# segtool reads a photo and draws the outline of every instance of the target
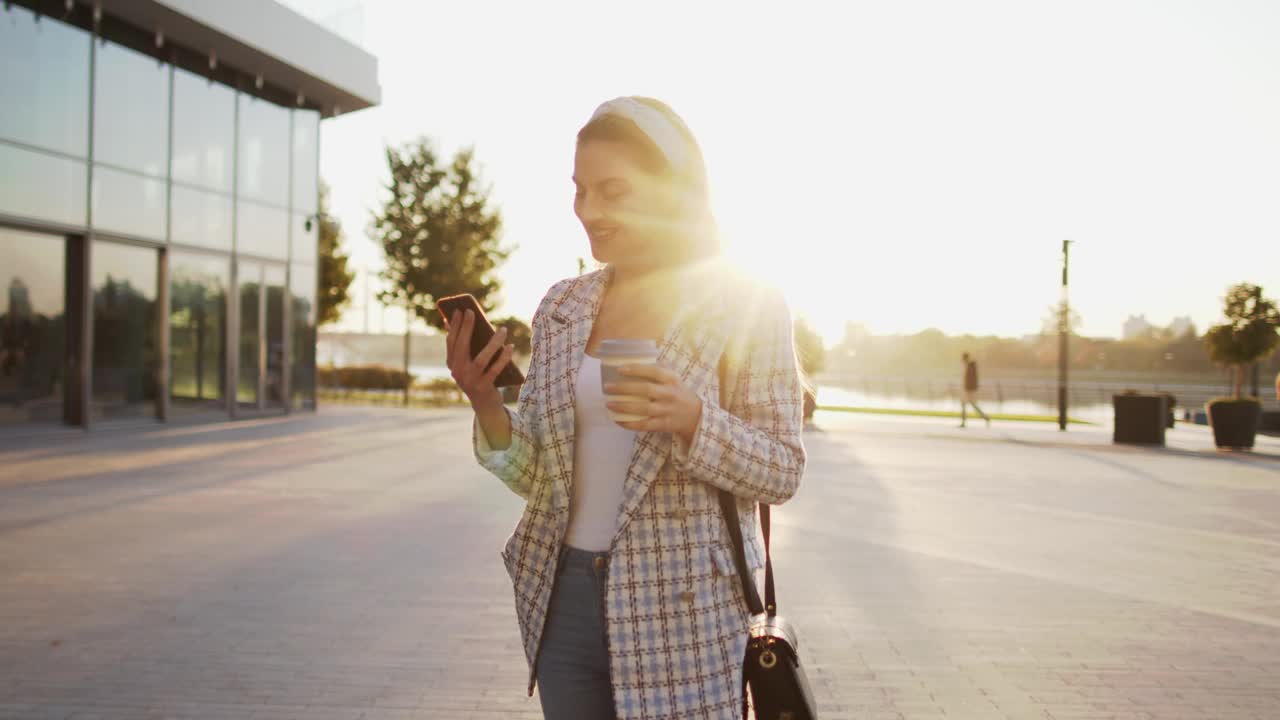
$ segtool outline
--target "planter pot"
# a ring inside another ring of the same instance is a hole
[[[1219,400],[1207,404],[1207,411],[1218,448],[1251,449],[1254,445],[1261,414],[1261,404],[1255,400]]]
[[[1113,442],[1119,444],[1130,444],[1165,445],[1165,434],[1168,423],[1167,395],[1142,395],[1134,393],[1113,396],[1113,404],[1115,415]]]

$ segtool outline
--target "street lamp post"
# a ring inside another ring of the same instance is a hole
[[[1060,333],[1058,402],[1060,431],[1065,431],[1067,427],[1068,401],[1068,358],[1070,326],[1069,293],[1069,248],[1072,241],[1064,240],[1062,244],[1062,273],[1059,327]]]

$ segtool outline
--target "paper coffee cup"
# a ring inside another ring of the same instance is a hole
[[[647,339],[606,339],[601,341],[597,351],[601,364],[602,390],[603,384],[627,382],[647,382],[647,379],[624,375],[619,372],[619,368],[628,365],[656,365],[659,351],[655,341]],[[617,412],[608,408],[608,415],[616,422],[631,422],[645,419],[649,416]],[[646,401],[648,397],[637,397],[605,393],[606,402]]]

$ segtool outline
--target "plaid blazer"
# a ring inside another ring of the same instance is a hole
[[[794,349],[790,311],[779,293],[721,271],[698,284],[703,300],[684,303],[660,344],[659,364],[678,373],[703,400],[701,422],[688,448],[670,433],[637,432],[625,481],[606,585],[607,638],[616,715],[622,720],[673,718],[738,718],[742,707],[741,669],[749,617],[717,497],[720,487],[735,494],[751,569],[763,567],[763,554],[756,531],[756,501],[780,504],[796,493],[807,459],[802,442],[802,388]],[[528,502],[526,509],[500,554],[514,585],[517,616],[530,669],[529,694],[534,692],[538,651],[568,517],[574,470],[574,382],[612,267],[556,283],[541,302],[533,320],[532,356],[515,411],[508,408],[513,438],[507,449],[495,452],[473,421],[473,444],[477,461]],[[729,410],[720,408],[718,362],[722,353],[729,353]]]

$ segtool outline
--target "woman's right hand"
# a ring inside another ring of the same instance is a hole
[[[470,356],[471,339],[476,319],[474,311],[456,311],[446,322],[447,336],[446,340],[447,364],[453,378],[473,406],[496,404],[500,406],[502,402],[501,394],[494,384],[497,376],[511,359],[514,349],[514,344],[503,344],[507,336],[507,328],[499,328],[494,336],[473,360]],[[497,361],[490,364],[496,353]]]

